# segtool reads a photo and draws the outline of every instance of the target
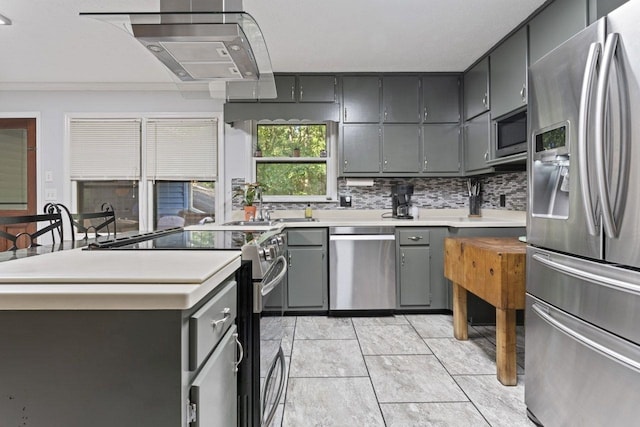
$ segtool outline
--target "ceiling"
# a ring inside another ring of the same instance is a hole
[[[543,4],[544,0],[383,0],[244,0],[244,9],[254,17],[263,31],[270,54],[274,72],[400,72],[463,71]],[[41,87],[93,86],[170,84],[174,81],[168,70],[127,33],[109,24],[92,19],[78,16],[79,12],[146,12],[159,10],[159,0],[5,0],[0,3],[0,13],[14,21],[12,26],[0,26],[0,89],[31,89]]]

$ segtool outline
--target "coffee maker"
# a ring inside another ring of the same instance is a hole
[[[414,219],[410,214],[411,207],[410,204],[411,197],[414,191],[414,186],[411,184],[396,184],[392,186],[392,217],[400,219]]]

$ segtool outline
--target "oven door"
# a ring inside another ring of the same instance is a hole
[[[260,402],[261,425],[266,426],[270,425],[285,387],[285,358],[281,345],[284,334],[283,315],[285,303],[285,279],[288,267],[285,256],[279,256],[260,282],[256,282],[256,310],[259,317],[260,355],[260,381],[261,385]]]

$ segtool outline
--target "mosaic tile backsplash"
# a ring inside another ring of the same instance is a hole
[[[338,196],[344,196],[348,195],[352,197],[352,209],[391,209],[391,200],[390,196],[392,185],[399,183],[414,184],[413,204],[423,208],[462,208],[468,206],[467,178],[376,178],[372,187],[348,187],[344,179],[338,179]],[[526,211],[527,195],[527,177],[526,172],[513,172],[480,177],[481,188],[482,208]],[[275,209],[304,209],[307,203],[267,203]],[[311,203],[312,209],[336,209],[336,203]],[[233,178],[232,183],[233,189],[237,188],[246,180],[242,178]],[[499,198],[501,194],[505,195],[505,207],[499,207]],[[234,199],[233,210],[242,208],[239,199]]]

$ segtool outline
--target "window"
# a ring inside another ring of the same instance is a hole
[[[98,211],[104,202],[111,204],[116,212],[117,231],[142,230],[190,225],[205,220],[215,219],[216,199],[218,121],[214,118],[206,119],[137,118],[133,119],[70,119],[71,178],[76,199],[74,204],[79,212]]]
[[[257,124],[254,156],[255,172],[255,181],[260,183],[264,190],[264,200],[269,201],[323,201],[336,199],[336,180],[332,158],[335,136],[335,124],[322,123],[318,124],[269,124],[261,122]]]

